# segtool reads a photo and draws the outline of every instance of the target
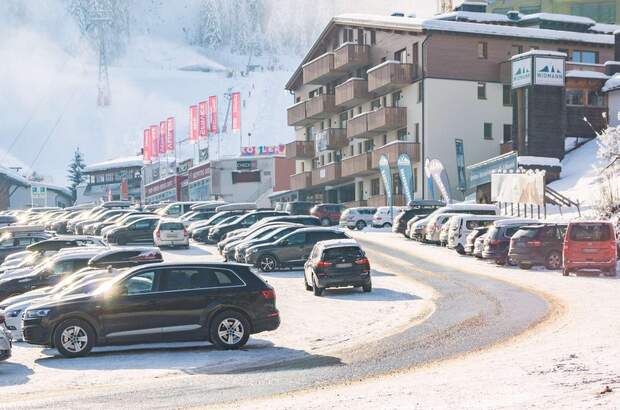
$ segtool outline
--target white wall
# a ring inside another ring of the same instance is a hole
[[[620,125],[620,120],[618,117],[620,114],[620,89],[608,92],[608,102],[609,124],[611,126],[616,126]]]

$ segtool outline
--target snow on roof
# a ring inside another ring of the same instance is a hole
[[[443,20],[466,20],[476,22],[514,22],[514,21],[507,17],[509,16],[503,14],[489,13],[484,13],[464,11],[455,11],[438,15],[434,17],[434,19]]]
[[[361,77],[352,77],[348,79],[340,84],[336,86],[336,88],[348,83],[348,82],[353,81],[367,81],[363,78]]]
[[[570,70],[566,72],[566,77],[574,77],[581,78],[596,79],[605,80],[611,78],[604,73],[596,71],[584,70]]]
[[[511,60],[518,59],[525,57],[537,55],[544,56],[550,56],[567,57],[567,54],[564,52],[545,50],[543,50],[533,49],[523,53],[517,54],[511,57]]]
[[[549,13],[534,13],[532,14],[528,14],[521,17],[520,21],[527,21],[542,20],[558,22],[589,25],[595,25],[596,23],[592,18],[572,15]]]
[[[18,173],[8,168],[1,166],[0,167],[0,174],[4,175],[8,178],[13,180],[24,185],[29,185],[29,181],[24,177]]]
[[[550,167],[561,167],[560,159],[551,157],[525,156],[518,156],[517,159],[519,165],[527,165],[531,166],[534,165]]]
[[[590,27],[589,30],[590,32],[594,32],[606,34],[613,34],[615,31],[620,29],[620,26],[614,24],[596,23],[596,24]]]
[[[611,91],[620,88],[620,73],[616,73],[608,80],[606,82],[602,88],[602,91],[605,92]]]
[[[123,157],[109,160],[102,162],[89,165],[84,168],[84,172],[90,172],[101,171],[109,169],[113,169],[135,167],[142,167],[143,163],[143,156],[132,156],[130,157]]]

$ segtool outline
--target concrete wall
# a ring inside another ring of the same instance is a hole
[[[609,124],[612,126],[616,126],[620,125],[620,88],[619,90],[615,90],[608,93],[608,112]]]

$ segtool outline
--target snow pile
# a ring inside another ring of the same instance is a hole
[[[620,88],[620,73],[616,73],[608,80],[607,80],[602,89],[603,92],[607,92]]]
[[[143,156],[133,156],[131,157],[123,157],[109,160],[102,162],[89,165],[84,168],[84,172],[91,172],[104,170],[109,169],[113,169],[135,167],[142,167],[143,163]]]
[[[566,73],[566,77],[586,78],[591,79],[597,79],[606,80],[610,78],[609,76],[604,73],[596,71],[584,70],[568,70]]]
[[[517,156],[518,165],[529,166],[534,166],[555,167],[561,167],[560,159],[549,157],[525,156]]]
[[[587,25],[591,26],[597,24],[594,20],[588,17],[577,16],[573,15],[560,14],[550,13],[535,13],[531,14],[523,15],[520,19],[521,22],[525,22],[539,20],[551,21],[555,22],[576,24]]]

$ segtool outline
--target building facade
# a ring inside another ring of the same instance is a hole
[[[142,195],[142,182],[143,160],[142,156],[136,156],[134,157],[119,158],[89,165],[84,170],[84,174],[86,178],[85,184],[78,193],[78,203],[95,202],[101,200],[115,200],[126,199],[137,202],[140,202]]]
[[[346,15],[334,18],[323,31],[285,87],[294,94],[294,104],[287,109],[288,124],[294,127],[295,141],[287,145],[287,156],[296,160],[295,174],[291,175],[291,189],[298,191],[300,198],[328,202],[341,202],[347,205],[386,205],[385,188],[378,172],[379,157],[386,155],[392,168],[394,205],[405,204],[396,165],[399,154],[406,153],[412,159],[415,197],[429,199],[423,162],[427,158],[441,160],[448,173],[453,198],[462,199],[464,194],[457,189],[457,139],[464,152],[465,165],[475,164],[512,149],[512,92],[510,82],[510,57],[533,49],[560,51],[568,55],[567,71],[575,72],[573,86],[587,93],[602,84],[605,68],[601,63],[613,59],[613,35],[591,32],[594,22],[568,16],[557,18],[541,15],[530,18],[466,11],[456,11],[425,20],[391,16]],[[592,99],[575,100],[574,110],[567,110],[565,121],[582,124],[585,110],[593,103],[596,123],[606,109],[606,97],[592,95]],[[601,78],[591,78],[594,74],[580,75],[579,71],[600,71]]]

